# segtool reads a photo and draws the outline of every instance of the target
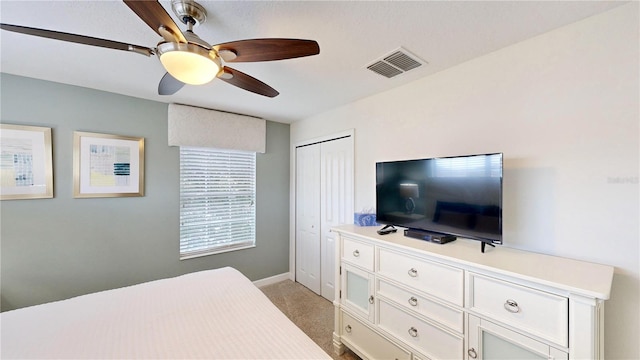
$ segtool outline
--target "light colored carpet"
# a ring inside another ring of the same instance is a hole
[[[341,356],[337,356],[333,350],[332,337],[334,322],[334,308],[331,302],[313,292],[300,284],[290,280],[286,280],[275,284],[265,286],[261,288],[263,292],[278,308],[327,353],[337,360],[360,360],[360,358],[352,352],[348,350]]]

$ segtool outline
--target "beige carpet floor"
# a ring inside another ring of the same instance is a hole
[[[324,350],[336,360],[359,360],[360,358],[352,352],[348,350],[341,356],[337,356],[333,350],[332,337],[334,322],[334,308],[332,303],[321,296],[316,294],[300,284],[289,280],[288,280],[260,288],[270,300],[290,319]]]

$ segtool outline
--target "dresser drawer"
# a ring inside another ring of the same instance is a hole
[[[470,291],[469,296],[469,308],[488,317],[511,325],[517,328],[553,342],[562,346],[568,346],[568,299],[563,297],[488,277],[470,273],[469,278]]]
[[[449,306],[444,305],[419,295],[414,292],[406,290],[382,280],[378,280],[378,293],[392,301],[398,306],[414,311],[452,329],[460,333],[463,333],[464,317],[462,311]]]
[[[351,348],[365,357],[371,359],[392,359],[399,360],[403,359],[410,360],[412,355],[407,351],[397,346],[375,332],[347,313],[342,312],[342,327],[341,334],[342,338]]]
[[[464,275],[463,270],[398,253],[384,249],[379,249],[379,266],[378,273],[391,279],[414,288],[420,291],[442,299],[459,306],[463,306]]]
[[[464,341],[462,335],[456,335],[427,322],[419,319],[412,315],[393,306],[382,300],[379,300],[379,327],[426,355],[431,359],[463,359],[463,351]]]
[[[348,238],[343,238],[342,253],[342,259],[345,261],[361,267],[372,272],[374,268],[374,245],[367,244]]]

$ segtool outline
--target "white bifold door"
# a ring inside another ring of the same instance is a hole
[[[296,281],[333,302],[335,287],[335,253],[336,235],[329,230],[334,226],[353,222],[353,183],[354,179],[353,144],[353,136],[345,136],[340,138],[297,147],[296,154]]]

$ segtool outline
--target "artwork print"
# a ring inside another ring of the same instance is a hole
[[[74,132],[74,197],[78,198],[89,197],[107,197],[144,196],[144,139],[132,137],[82,132]]]
[[[130,182],[130,160],[131,156],[129,147],[121,146],[98,145],[90,144],[90,184],[97,187],[104,186],[129,186]]]
[[[52,150],[51,145],[51,128],[5,124],[0,124],[0,196],[2,200],[53,198]]]

